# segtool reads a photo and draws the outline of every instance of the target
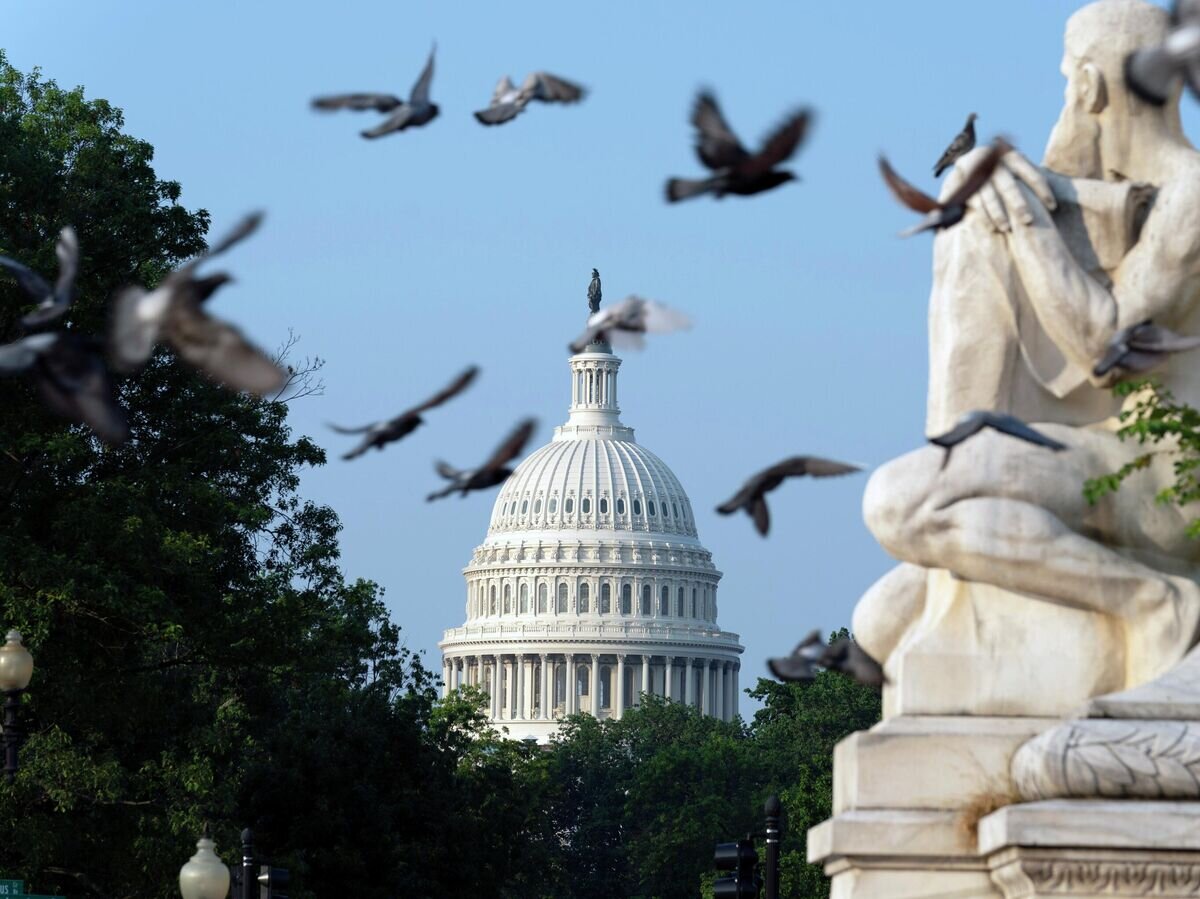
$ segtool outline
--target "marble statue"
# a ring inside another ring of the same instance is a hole
[[[1119,372],[1099,379],[1090,374],[1115,331],[1148,318],[1186,334],[1200,334],[1200,155],[1181,133],[1178,87],[1162,108],[1145,103],[1127,89],[1121,71],[1127,53],[1162,40],[1170,27],[1166,11],[1141,0],[1099,0],[1074,13],[1067,25],[1062,71],[1067,80],[1064,106],[1039,168],[1015,151],[1007,156],[962,223],[936,236],[929,313],[930,356],[927,431],[938,434],[972,408],[1014,413],[1070,448],[1058,454],[989,433],[961,446],[944,472],[941,451],[927,446],[881,467],[867,485],[863,512],[874,535],[902,564],[869,590],[854,612],[855,636],[896,682],[895,712],[1056,716],[1099,694],[1139,688],[1178,665],[1195,643],[1200,614],[1200,543],[1185,536],[1186,516],[1176,507],[1155,504],[1154,493],[1175,480],[1166,455],[1092,507],[1081,495],[1084,480],[1112,472],[1145,450],[1116,437],[1118,405],[1109,388]],[[1200,364],[1177,356],[1155,372],[1176,397],[1200,407]],[[920,678],[922,653],[980,663],[975,678]],[[943,190],[949,193],[984,150],[963,156]],[[910,669],[925,698],[903,688]],[[1188,660],[1195,669],[1196,694],[1200,695],[1200,660]]]

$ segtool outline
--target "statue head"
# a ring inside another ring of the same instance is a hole
[[[1139,49],[1163,42],[1170,30],[1169,12],[1144,0],[1097,0],[1074,13],[1067,22],[1061,71],[1067,80],[1064,106],[1048,142],[1044,163],[1052,169],[1074,177],[1102,178],[1108,169],[1124,170],[1128,159],[1143,150],[1142,141],[1159,138],[1173,119],[1178,134],[1179,91],[1160,109],[1140,99],[1124,83],[1124,62],[1127,55]]]
[[[600,277],[598,270],[599,269],[593,268],[592,271],[592,278],[595,279]]]

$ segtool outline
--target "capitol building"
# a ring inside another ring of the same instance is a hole
[[[719,572],[698,537],[691,504],[680,482],[661,459],[636,442],[633,429],[620,423],[617,374],[622,361],[606,342],[595,341],[569,359],[571,405],[567,422],[556,428],[551,442],[529,455],[502,486],[493,508],[487,535],[466,568],[466,622],[445,631],[442,642],[444,691],[475,684],[490,694],[490,721],[514,738],[547,742],[562,716],[583,711],[600,718],[618,718],[648,693],[696,706],[706,714],[728,720],[737,713],[740,645],[737,634],[722,631],[717,624]]]

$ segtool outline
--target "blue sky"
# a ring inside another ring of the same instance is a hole
[[[861,523],[862,476],[828,483],[788,483],[773,495],[772,537],[761,541],[745,518],[722,519],[710,511],[751,472],[791,453],[815,453],[880,465],[923,439],[930,242],[894,237],[912,219],[887,196],[874,167],[881,149],[908,178],[933,190],[930,167],[971,110],[982,136],[1002,132],[1038,160],[1062,102],[1061,35],[1074,0],[863,2],[525,4],[236,2],[13,1],[7,4],[2,45],[11,62],[123,107],[128,131],[154,144],[158,175],[182,182],[185,205],[209,209],[217,234],[252,207],[269,211],[265,228],[225,261],[238,280],[213,302],[264,345],[277,345],[291,327],[302,336],[300,351],[326,358],[326,394],[294,405],[291,423],[330,450],[331,464],[304,477],[305,494],[339,511],[345,570],[378,581],[410,644],[440,671],[436,641],[465,617],[462,569],[484,534],[495,494],[426,505],[437,456],[465,466],[487,453],[520,415],[538,415],[540,444],[565,417],[569,397],[565,345],[583,323],[590,268],[602,270],[606,299],[637,292],[688,311],[696,327],[625,356],[621,392],[623,419],[677,473],[693,501],[701,537],[723,571],[720,624],[744,637],[743,685],[810,628],[844,626],[859,595],[892,564]],[[700,85],[713,86],[733,127],[751,144],[796,105],[813,105],[818,116],[810,141],[793,161],[804,181],[754,199],[700,200],[668,208],[660,196],[666,176],[699,174],[686,115]],[[443,115],[427,128],[368,143],[357,136],[371,115],[311,113],[312,95],[345,90],[409,91],[434,40],[439,44],[433,96]],[[445,382],[469,362],[484,368],[478,384],[406,441],[348,464],[336,458],[348,442],[324,429],[325,420],[354,424],[393,414]],[[485,130],[471,118],[506,71],[517,81],[536,68],[583,82],[592,94],[577,108],[536,107],[506,127]],[[1185,129],[1197,134],[1197,106],[1185,99]]]

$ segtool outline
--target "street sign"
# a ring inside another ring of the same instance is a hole
[[[24,881],[18,880],[0,880],[0,896],[5,897],[11,897],[20,895],[24,893]]]

